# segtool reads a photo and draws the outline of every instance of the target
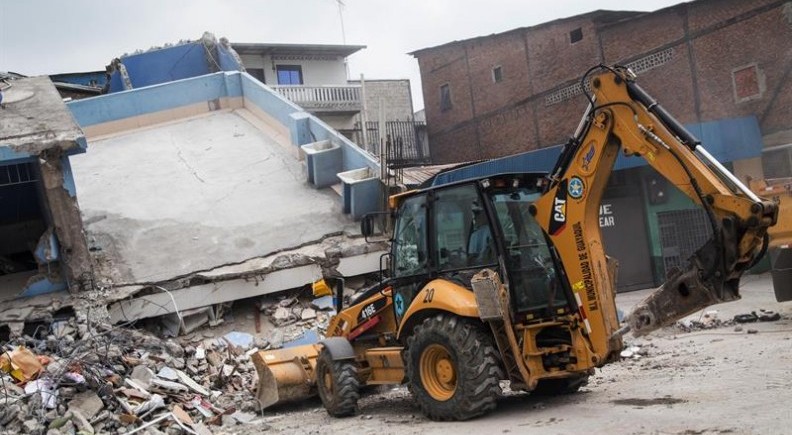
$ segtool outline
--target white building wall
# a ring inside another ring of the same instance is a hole
[[[302,67],[303,84],[307,86],[338,85],[347,85],[346,69],[343,57],[337,56],[286,55],[265,56],[253,55],[241,55],[242,61],[246,68],[259,68],[264,69],[265,83],[269,85],[277,85],[276,69],[278,65],[298,65]]]

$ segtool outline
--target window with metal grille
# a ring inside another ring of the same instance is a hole
[[[661,212],[657,213],[664,268],[667,274],[675,268],[682,269],[687,265],[687,261],[711,236],[710,224],[705,211],[701,209],[688,209]]]
[[[28,162],[23,163],[0,166],[0,186],[5,186],[28,183],[37,181],[36,173],[33,169],[33,163]]]
[[[252,76],[262,83],[265,83],[265,79],[264,70],[263,68],[247,68],[246,71],[247,72]]]
[[[784,148],[772,150],[767,150],[762,153],[762,161],[764,177],[769,179],[776,178],[781,178],[792,177],[792,145],[791,145]]]
[[[449,84],[444,84],[440,86],[440,111],[446,111],[451,110],[452,106],[451,93]]]

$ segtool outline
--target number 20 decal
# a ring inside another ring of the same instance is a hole
[[[427,291],[425,296],[423,300],[423,303],[431,303],[433,299],[434,295],[434,290],[433,288],[429,288]]]

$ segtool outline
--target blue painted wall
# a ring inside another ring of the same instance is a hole
[[[79,125],[83,127],[127,118],[213,100],[226,96],[241,96],[241,89],[238,83],[238,74],[222,72],[133,90],[72,101],[67,104]]]
[[[318,118],[306,112],[301,108],[246,73],[241,73],[242,91],[246,99],[290,129],[292,136],[292,143],[297,146],[316,141],[329,140],[337,144],[342,148],[343,156],[343,171],[367,167],[379,174],[379,165],[377,161],[344,136]]]
[[[121,61],[124,65],[130,78],[133,88],[137,88],[176,81],[188,78],[206,75],[213,71],[239,71],[241,66],[223,47],[217,46],[216,56],[208,52],[203,43],[199,41],[170,47],[153,50],[142,53],[121,57]],[[109,93],[125,91],[119,71],[115,71],[111,74]]]
[[[138,88],[207,74],[210,72],[206,58],[204,46],[198,42],[186,44],[123,57],[121,61],[125,66],[133,87]],[[125,90],[119,72],[115,71],[111,76],[110,85],[110,92],[117,92]]]
[[[18,163],[26,161],[31,161],[36,159],[26,152],[17,151],[8,146],[4,146],[0,143],[0,163],[9,164]]]

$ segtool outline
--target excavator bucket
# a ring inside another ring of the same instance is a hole
[[[308,398],[316,394],[315,383],[315,368],[319,350],[319,346],[311,344],[297,347],[266,351],[259,351],[252,356],[252,360],[257,371],[259,379],[258,388],[256,397],[262,410],[276,404]]]

